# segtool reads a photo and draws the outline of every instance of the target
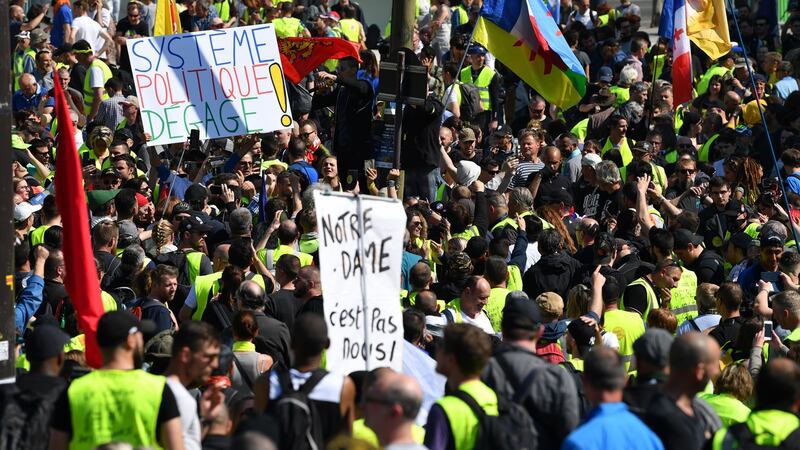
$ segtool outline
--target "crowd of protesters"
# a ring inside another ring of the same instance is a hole
[[[499,448],[622,448],[655,449],[800,448],[800,101],[800,4],[790,1],[779,22],[756,3],[738,0],[728,12],[733,49],[716,61],[693,49],[694,99],[683,105],[673,103],[669,42],[642,31],[638,4],[561,0],[559,27],[590,81],[580,103],[565,110],[552,105],[470,37],[481,10],[481,0],[418,0],[412,49],[427,70],[428,94],[424,104],[405,107],[399,168],[379,165],[394,106],[377,100],[381,60],[389,56],[387,23],[366,24],[363,6],[351,0],[185,0],[177,5],[185,32],[272,23],[279,37],[335,37],[358,43],[361,57],[329,61],[289,89],[294,125],[276,132],[150,147],[132,78],[125,40],[154,34],[155,1],[11,0],[9,25],[13,79],[14,288],[18,378],[0,390],[0,449],[161,449],[384,448],[393,450]],[[403,202],[407,217],[399,301],[403,307],[404,360],[417,362],[400,372],[385,368],[342,375],[327,365],[328,338],[313,191],[330,190],[390,197]],[[96,267],[65,267],[61,216],[55,202],[56,141],[75,139],[82,167]],[[105,312],[96,329],[103,367],[87,366],[85,335],[63,281],[70,270],[96,271]],[[75,136],[57,133],[53,86],[57,79],[64,87]]]

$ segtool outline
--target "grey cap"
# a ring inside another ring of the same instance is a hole
[[[633,347],[635,358],[639,361],[644,361],[660,368],[666,367],[669,363],[669,356],[670,350],[673,340],[673,336],[665,330],[656,328],[650,328],[641,337],[634,342]]]

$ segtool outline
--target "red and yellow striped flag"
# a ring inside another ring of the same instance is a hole
[[[175,0],[160,0],[157,2],[154,28],[154,36],[167,35],[172,34],[181,33],[182,29],[179,16],[175,2]]]

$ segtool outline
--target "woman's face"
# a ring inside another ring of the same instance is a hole
[[[415,214],[416,215],[412,215],[407,224],[407,229],[412,238],[420,238],[423,228],[423,224],[424,218],[420,216]]]
[[[17,186],[15,192],[17,194],[22,198],[22,201],[28,201],[30,197],[30,187],[27,182],[28,181],[22,180]]]
[[[721,83],[717,82],[712,82],[709,86],[709,90],[710,94],[714,95],[718,95],[720,93],[721,89]]]

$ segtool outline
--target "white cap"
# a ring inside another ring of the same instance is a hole
[[[592,153],[588,153],[582,157],[581,164],[583,166],[585,165],[594,168],[602,161],[601,157],[599,155]]]
[[[14,207],[14,220],[17,222],[21,222],[28,219],[34,212],[41,210],[42,206],[40,205],[33,205],[27,202],[22,202]]]

